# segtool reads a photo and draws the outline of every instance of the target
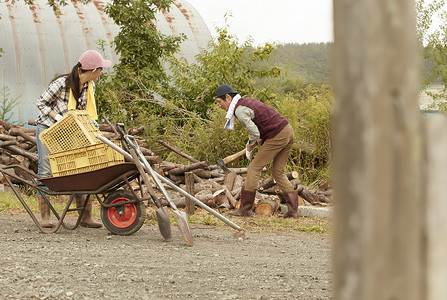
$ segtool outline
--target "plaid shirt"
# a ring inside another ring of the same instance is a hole
[[[52,82],[44,93],[37,99],[36,104],[40,112],[39,116],[36,120],[36,123],[45,125],[49,127],[57,121],[48,115],[53,110],[57,113],[63,116],[68,110],[68,104],[70,93],[70,88],[66,87],[65,81],[67,76],[63,76]],[[86,107],[87,100],[87,96],[88,82],[86,82],[82,88],[79,100],[78,99],[77,109],[84,110]],[[95,90],[95,86],[92,81],[93,86],[93,90]]]

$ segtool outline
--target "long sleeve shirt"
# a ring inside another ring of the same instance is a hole
[[[66,86],[65,81],[68,76],[64,76],[59,78],[52,82],[39,98],[37,99],[36,104],[40,112],[36,120],[36,124],[42,124],[48,126],[48,127],[52,125],[56,122],[54,119],[49,116],[50,112],[54,110],[57,114],[64,115],[68,110],[68,104],[70,93],[70,88]],[[85,109],[87,102],[87,97],[88,81],[83,85],[77,105],[77,109]],[[93,86],[94,90],[95,88],[94,84]]]

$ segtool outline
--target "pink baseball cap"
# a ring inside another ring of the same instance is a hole
[[[79,61],[81,64],[81,69],[84,70],[92,70],[98,68],[110,68],[112,64],[113,63],[109,60],[104,60],[100,53],[94,50],[88,50],[81,54]]]

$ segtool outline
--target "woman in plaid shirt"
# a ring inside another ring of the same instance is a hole
[[[78,62],[68,74],[61,75],[53,79],[49,86],[37,100],[36,103],[40,113],[36,121],[37,125],[36,135],[38,152],[38,175],[44,178],[52,176],[50,164],[48,157],[49,151],[39,140],[39,134],[59,120],[70,109],[87,110],[94,121],[97,119],[94,95],[95,86],[94,82],[101,74],[103,68],[110,68],[113,63],[109,60],[104,60],[99,52],[92,50],[88,50],[81,55]],[[42,195],[38,192],[38,200],[42,221],[42,226],[48,228],[55,226],[49,222],[50,216],[50,208],[46,203]],[[102,224],[95,222],[92,218],[91,214],[92,204],[90,199],[79,225],[94,228],[100,228]],[[76,201],[78,206],[82,205],[85,199],[77,196]]]

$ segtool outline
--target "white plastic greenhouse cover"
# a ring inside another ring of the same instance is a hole
[[[38,112],[35,101],[47,87],[52,78],[57,74],[69,73],[76,63],[81,53],[89,49],[101,51],[97,43],[104,39],[106,46],[102,56],[118,64],[118,58],[111,46],[113,39],[119,32],[119,27],[102,11],[108,1],[93,1],[86,5],[69,1],[67,6],[61,6],[61,15],[55,15],[51,7],[47,6],[47,0],[34,0],[32,5],[26,5],[24,0],[17,1],[13,4],[8,0],[0,2],[0,47],[4,51],[0,60],[0,101],[5,98],[4,89],[9,93],[8,99],[17,99],[17,104],[13,108],[10,122],[26,123],[30,119],[36,119]],[[185,34],[187,38],[180,46],[179,55],[185,58],[191,63],[199,52],[206,47],[211,38],[210,32],[200,15],[187,1],[177,0],[173,4],[168,12],[158,13],[156,17],[157,21],[156,26],[162,34],[178,36],[181,32]]]

